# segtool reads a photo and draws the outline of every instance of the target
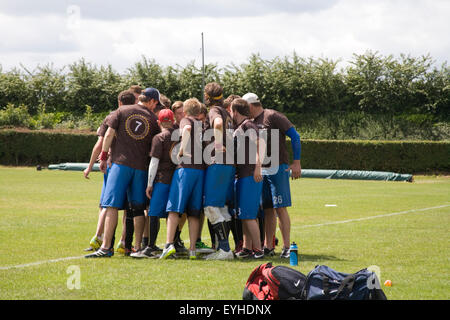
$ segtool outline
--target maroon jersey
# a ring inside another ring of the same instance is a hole
[[[154,183],[158,183],[171,184],[172,176],[176,166],[173,162],[171,157],[172,151],[175,145],[179,141],[171,141],[172,132],[176,129],[170,128],[168,129],[163,129],[161,133],[158,134],[153,138],[150,156],[159,159],[158,169],[156,175]]]
[[[288,154],[286,146],[286,133],[293,125],[286,116],[279,112],[275,110],[269,109],[264,109],[262,113],[252,120],[260,130],[267,130],[267,139],[266,146],[267,150],[266,153],[268,157],[271,157],[272,144],[278,144],[279,152],[279,164],[289,164],[289,159]],[[279,137],[278,141],[271,141],[271,130],[275,129],[279,130]],[[266,167],[270,167],[270,162],[268,165],[267,163],[262,166]]]
[[[156,115],[145,107],[137,104],[136,105],[122,106],[111,114],[107,119],[106,124],[116,131],[114,140],[111,146],[111,155],[113,163],[124,165],[135,169],[144,170],[148,170],[149,158],[149,154],[153,137],[161,131],[157,123]]]
[[[222,127],[223,137],[223,141],[221,142],[226,148],[227,144],[228,139],[228,146],[233,146],[232,139],[232,135],[234,128],[233,121],[230,115],[226,109],[218,106],[214,106],[210,108],[208,115],[208,121],[210,125],[210,129],[214,129],[214,122],[217,118],[221,118],[223,123]],[[212,152],[212,164],[217,163],[233,164],[233,152],[224,152],[223,157],[216,157],[214,149]],[[210,142],[215,142],[214,135]]]
[[[181,141],[182,133],[185,126],[190,125],[191,127],[189,141],[186,147],[186,149],[191,153],[187,154],[183,154],[180,165],[178,164],[177,168],[185,168],[204,169],[203,152],[202,135],[203,137],[203,126],[202,122],[190,116],[188,116],[183,118],[180,122],[180,141]]]
[[[235,157],[236,161],[236,174],[238,179],[253,175],[255,170],[257,149],[258,129],[256,125],[249,119],[245,119],[242,123],[238,125],[234,133],[234,137],[236,149],[236,153]]]

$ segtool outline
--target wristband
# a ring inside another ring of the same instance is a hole
[[[100,156],[100,160],[102,161],[106,161],[108,158],[108,152],[106,151],[102,151]]]

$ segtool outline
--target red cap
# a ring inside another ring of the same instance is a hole
[[[174,122],[174,116],[173,112],[169,109],[163,109],[159,112],[158,116],[158,120],[161,122],[165,122],[169,121]]]

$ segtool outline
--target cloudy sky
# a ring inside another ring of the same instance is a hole
[[[294,52],[303,57],[341,59],[343,64],[352,58],[353,53],[361,54],[368,50],[377,51],[384,55],[405,53],[415,56],[430,54],[439,64],[450,60],[450,0],[215,0],[148,0],[144,1],[102,0],[0,0],[0,63],[4,71],[22,64],[31,69],[40,64],[53,63],[58,68],[83,58],[100,66],[111,62],[113,68],[121,72],[145,56],[163,65],[184,65],[192,61],[201,66],[201,32],[205,33],[205,63],[216,63],[223,67],[231,63],[239,64],[246,62],[252,53],[258,53],[265,59],[290,55]]]

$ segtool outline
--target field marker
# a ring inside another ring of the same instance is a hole
[[[450,206],[450,204],[442,205],[433,207],[418,209],[414,209],[403,211],[385,214],[354,219],[350,219],[346,220],[330,222],[311,225],[297,226],[291,226],[292,229],[316,227],[341,224],[353,222],[369,220],[373,219],[393,216],[400,215],[417,212],[422,212],[437,209],[445,208]],[[84,254],[83,256],[68,257],[48,260],[18,265],[12,266],[0,267],[0,270],[9,270],[19,268],[23,268],[40,265],[42,264],[58,262],[72,260],[84,258]]]

